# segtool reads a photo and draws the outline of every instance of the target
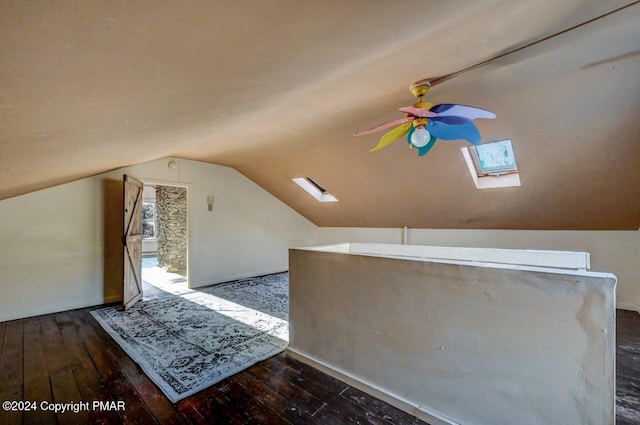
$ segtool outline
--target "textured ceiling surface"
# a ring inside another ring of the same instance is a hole
[[[639,229],[640,219],[640,1],[600,0],[383,1],[353,0],[306,2],[297,0],[261,1],[108,2],[76,0],[62,3],[8,0],[0,2],[0,200],[128,165],[173,156],[231,166],[320,226],[533,229]],[[512,139],[520,171],[522,187],[476,190],[460,151],[465,141],[440,141],[427,156],[420,158],[402,141],[376,153],[368,152],[380,135],[353,138],[352,133],[401,116],[397,108],[414,102],[406,87],[414,81],[457,73],[433,87],[425,101],[474,105],[496,112],[497,120],[476,120],[485,141]],[[312,177],[338,198],[338,203],[319,203],[291,182],[292,177]]]

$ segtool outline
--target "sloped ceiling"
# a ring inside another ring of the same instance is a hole
[[[207,1],[105,2],[101,1],[31,2],[6,0],[0,4],[0,199],[153,159],[175,156],[233,167],[320,226],[531,229],[638,229],[640,222],[640,7],[639,1],[600,0],[390,1],[350,0],[319,2],[298,1]],[[433,88],[426,99],[433,103],[463,103],[495,111],[497,120],[476,120],[485,140],[512,139],[520,170],[522,187],[476,190],[460,151],[464,141],[438,142],[432,152],[420,159],[403,141],[376,153],[368,152],[380,136],[352,137],[353,132],[402,116],[396,109],[414,102],[406,87],[417,80],[461,72]],[[321,205],[291,182],[292,177],[313,177],[341,201]]]

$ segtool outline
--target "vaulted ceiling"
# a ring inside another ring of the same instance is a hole
[[[0,5],[0,199],[162,157],[174,156],[231,166],[320,226],[534,229],[639,229],[640,215],[640,2],[616,0],[373,1],[369,0],[316,1],[280,0],[113,2],[76,0],[62,3],[5,0]],[[485,141],[511,139],[520,169],[521,187],[476,190],[461,153],[464,141],[441,141],[422,159],[402,141],[373,154],[367,150],[377,143],[378,135],[354,138],[351,133],[403,116],[396,109],[414,102],[406,87],[414,81],[454,74],[433,87],[426,100],[432,103],[462,103],[495,111],[497,119],[476,121]],[[291,178],[312,176],[340,200],[336,203],[319,203],[292,182]]]

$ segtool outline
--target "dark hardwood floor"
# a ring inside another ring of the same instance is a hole
[[[640,424],[640,313],[622,310],[617,310],[616,325],[616,394],[617,406],[616,425],[635,425]]]
[[[90,308],[0,323],[0,400],[37,401],[36,410],[20,412],[0,410],[0,424],[74,424],[78,423],[105,424],[308,424],[418,424],[422,422],[327,375],[282,354],[275,356],[175,404],[171,403],[97,323],[89,313]],[[617,341],[617,396],[619,401],[617,425],[640,424],[640,313],[618,310]],[[43,409],[48,403],[72,403],[80,412],[55,412]],[[115,403],[102,405],[103,409],[94,409],[93,400],[105,402],[124,401],[124,410]],[[86,407],[76,402],[90,403]]]
[[[283,354],[277,355],[175,404],[171,403],[89,314],[90,308],[71,311],[0,323],[0,403],[6,400],[37,401],[36,410],[20,412],[0,410],[0,424],[57,424],[93,423],[116,424],[317,424],[425,424],[413,417],[364,393]],[[42,403],[67,403],[72,401],[79,412],[54,412],[42,409]],[[125,409],[121,411],[115,403],[107,410],[94,409],[93,401],[125,401]],[[78,401],[89,402],[89,406],[77,405]]]

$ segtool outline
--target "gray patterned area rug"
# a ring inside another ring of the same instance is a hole
[[[185,293],[139,302],[126,313],[115,307],[104,308],[90,312],[98,322],[174,403],[250,366],[284,350],[288,342],[288,272],[227,283]]]

